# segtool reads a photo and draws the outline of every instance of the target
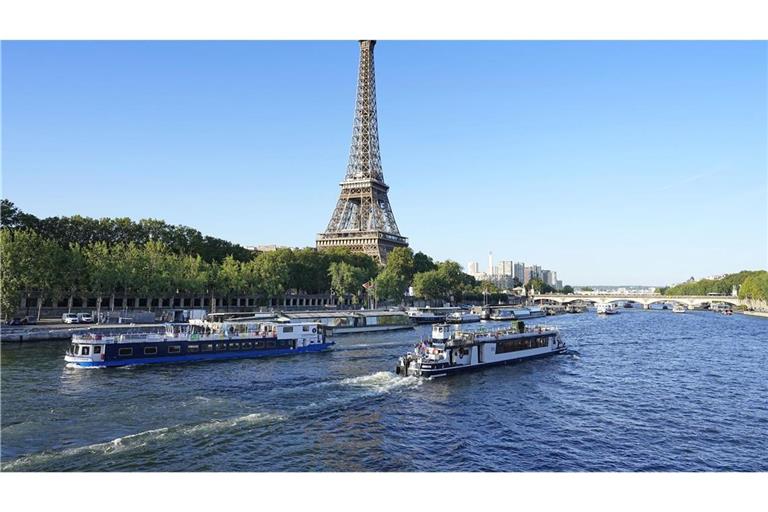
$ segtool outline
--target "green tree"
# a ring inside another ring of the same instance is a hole
[[[760,271],[746,277],[739,288],[739,298],[746,299],[768,301],[768,272],[764,271]]]
[[[432,258],[422,252],[418,252],[413,255],[414,261],[414,273],[426,272],[437,269],[437,266],[434,262]]]
[[[392,250],[387,257],[387,262],[385,267],[376,278],[375,285],[376,298],[380,300],[391,300],[402,301],[404,295],[413,279],[415,267],[413,254],[411,249],[398,247]]]
[[[415,274],[413,282],[414,295],[427,300],[434,300],[447,298],[450,292],[450,284],[445,275],[437,270],[426,271]]]
[[[251,263],[252,269],[249,274],[256,281],[256,285],[261,292],[266,297],[275,297],[285,293],[291,283],[291,264],[292,258],[287,254],[281,251],[271,251],[259,254]]]
[[[568,285],[567,285],[562,288],[561,293],[566,294],[572,294],[574,293],[574,289],[572,286]]]
[[[0,309],[5,318],[12,317],[17,310],[20,304],[21,295],[24,290],[24,283],[21,275],[23,255],[17,248],[14,233],[6,228],[0,229]]]
[[[367,270],[363,268],[354,266],[342,261],[340,262],[331,263],[329,267],[329,274],[331,282],[331,288],[338,296],[345,297],[351,295],[356,303],[362,288],[362,285],[369,280],[369,275]]]
[[[37,226],[38,220],[35,216],[25,213],[19,209],[10,201],[6,199],[2,199],[0,202],[0,223],[3,228],[20,229],[35,229]]]

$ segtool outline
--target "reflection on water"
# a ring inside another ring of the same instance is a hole
[[[66,342],[2,345],[2,469],[16,471],[74,470],[331,471],[500,471],[573,470],[649,471],[668,470],[766,470],[768,407],[764,399],[768,391],[768,321],[737,315],[729,317],[700,312],[676,315],[669,311],[630,311],[600,319],[593,313],[552,317],[534,322],[560,325],[570,353],[433,381],[398,377],[392,372],[398,356],[429,332],[429,325],[416,330],[336,337],[337,347],[329,353],[268,359],[102,369],[68,369],[62,360]]]

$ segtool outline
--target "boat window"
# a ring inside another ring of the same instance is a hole
[[[187,350],[189,352],[198,352],[199,350],[199,345],[195,345],[188,345]]]
[[[133,348],[120,348],[118,354],[120,356],[132,356],[133,354]]]
[[[283,332],[286,333],[292,333],[293,331],[293,326],[286,326],[283,328]]]
[[[89,355],[90,351],[90,346],[85,346],[84,344],[81,349],[81,355]]]
[[[174,354],[179,353],[181,352],[181,348],[179,345],[175,345],[173,346],[169,346],[167,350],[169,354]]]
[[[254,348],[259,349],[264,348],[265,344],[264,342],[258,341],[253,342]]]
[[[252,343],[250,342],[246,342],[242,344],[242,348],[245,349],[251,349],[252,345]]]
[[[79,345],[75,344],[72,344],[70,350],[71,353],[76,355],[77,354],[79,349]]]
[[[144,350],[144,355],[156,355],[158,351],[157,347],[145,347]]]
[[[308,332],[309,331],[309,327],[308,325],[304,325],[302,330],[305,332]]]
[[[266,348],[275,348],[276,344],[277,343],[273,340],[271,340],[266,342]]]
[[[205,352],[209,352],[213,350],[213,344],[204,344],[202,347],[202,351]]]
[[[229,346],[229,350],[239,350],[240,346],[240,344],[238,343],[230,343]]]
[[[100,354],[101,352],[102,347],[99,345],[93,347],[93,354]]]
[[[222,343],[217,343],[215,349],[216,347],[216,351],[222,351],[226,350],[226,344]]]

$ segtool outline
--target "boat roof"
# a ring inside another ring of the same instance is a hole
[[[276,313],[264,312],[244,312],[238,313],[226,312],[221,313],[209,313],[205,316],[210,319],[216,319],[229,317],[230,319],[234,320],[251,319],[272,318],[276,316]]]
[[[282,316],[293,319],[326,318],[344,318],[352,316],[374,317],[391,316],[404,316],[405,312],[393,311],[380,311],[372,310],[364,311],[353,311],[331,312],[321,311],[315,312],[283,313]]]

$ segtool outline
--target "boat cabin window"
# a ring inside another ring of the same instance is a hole
[[[171,354],[176,354],[181,352],[181,348],[179,345],[175,345],[173,346],[169,346],[168,349],[168,353]]]
[[[282,332],[287,333],[292,333],[293,331],[293,326],[285,326]]]
[[[240,344],[238,343],[230,343],[229,346],[229,350],[239,350],[240,346]]]
[[[202,351],[205,352],[209,352],[213,350],[213,344],[204,344],[202,347]]]
[[[244,342],[246,343],[242,343],[242,348],[245,349],[251,349],[252,345],[252,343],[250,342]]]
[[[308,325],[304,325],[302,329],[304,333],[309,331],[309,327]]]
[[[158,351],[157,347],[145,347],[144,350],[144,355],[156,355]]]
[[[70,351],[71,353],[76,355],[78,353],[79,347],[77,344],[72,344],[70,348]]]
[[[216,351],[222,351],[226,350],[226,344],[222,343],[217,343],[215,349],[216,347]]]
[[[198,352],[199,350],[199,345],[195,345],[188,345],[187,350],[189,352]]]
[[[99,345],[93,347],[93,354],[100,354],[101,352],[102,347]]]
[[[90,346],[85,346],[85,345],[81,347],[81,355],[89,355],[90,351]]]
[[[120,348],[118,354],[120,356],[132,356],[133,354],[133,348]]]

